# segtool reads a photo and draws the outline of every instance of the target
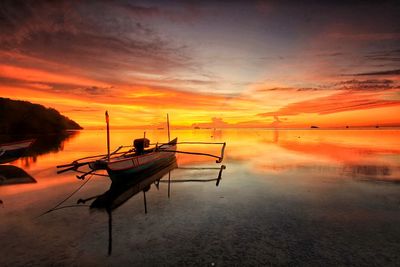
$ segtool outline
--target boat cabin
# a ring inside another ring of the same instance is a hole
[[[139,155],[144,154],[145,148],[149,147],[150,143],[150,140],[146,138],[141,138],[139,139],[135,139],[133,143],[133,145],[135,149],[137,155]]]

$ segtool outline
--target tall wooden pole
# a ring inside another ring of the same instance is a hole
[[[167,122],[168,136],[168,142],[170,142],[170,131],[169,120],[169,116],[167,112]]]
[[[107,156],[109,162],[110,160],[110,141],[109,126],[109,118],[108,111],[106,111],[105,114],[106,119],[107,133]]]

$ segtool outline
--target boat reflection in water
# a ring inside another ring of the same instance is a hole
[[[0,165],[0,186],[7,185],[21,184],[30,183],[36,183],[36,180],[30,175],[27,172],[20,168],[12,165]]]
[[[64,150],[64,144],[70,141],[79,135],[80,131],[68,131],[64,133],[40,135],[28,135],[24,136],[16,135],[0,135],[0,164],[8,163],[17,164],[27,168],[31,167],[31,163],[36,163],[38,158],[45,155],[58,152]],[[16,163],[19,158],[21,162]]]
[[[12,165],[0,165],[0,186],[13,185],[31,183],[36,183],[36,180],[30,175],[27,172],[20,168]],[[4,204],[2,200],[0,198],[0,205]]]
[[[100,195],[84,199],[79,199],[77,204],[83,204],[91,200],[95,199],[90,205],[90,209],[93,211],[106,211],[109,217],[109,237],[108,254],[111,254],[112,250],[112,212],[125,203],[134,196],[142,192],[144,197],[144,210],[147,214],[146,192],[149,191],[153,184],[159,189],[159,183],[163,182],[168,183],[168,197],[170,197],[170,189],[172,183],[189,182],[210,182],[215,181],[217,186],[218,186],[222,177],[222,172],[225,168],[225,164],[217,168],[200,168],[203,170],[214,169],[219,170],[218,177],[213,179],[205,179],[171,180],[171,171],[178,168],[175,156],[168,165],[164,165],[159,168],[137,174],[130,179],[125,179],[113,180],[108,191]],[[161,181],[164,177],[168,177],[167,181]],[[197,168],[181,168],[184,169],[201,169]]]

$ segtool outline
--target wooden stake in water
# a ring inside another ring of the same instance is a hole
[[[107,211],[109,218],[108,227],[109,233],[108,231],[109,236],[108,251],[108,255],[111,255],[112,251],[112,212],[111,210],[107,210]]]
[[[168,142],[170,142],[170,131],[169,120],[169,116],[167,112],[167,122],[168,136]]]
[[[106,111],[105,114],[107,130],[107,156],[109,162],[110,160],[110,143],[109,128],[109,118],[108,111]]]
[[[146,197],[146,193],[143,189],[144,202],[145,214],[147,214],[147,204]]]
[[[171,173],[169,170],[168,177],[168,198],[170,198],[170,188],[171,180],[170,177],[171,179],[170,173]]]

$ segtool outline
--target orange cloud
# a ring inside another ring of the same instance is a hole
[[[358,110],[376,108],[394,106],[400,106],[400,101],[385,99],[385,94],[389,93],[390,91],[365,91],[345,90],[332,95],[299,102],[293,103],[281,108],[277,111],[258,114],[261,116],[291,116],[305,113],[328,114],[336,113],[340,112]],[[391,89],[392,92],[399,92],[399,89]]]
[[[396,31],[397,13],[380,5],[365,5],[365,14],[354,12],[355,16],[350,16],[336,5],[312,5],[315,10],[324,10],[328,6],[333,16],[325,16],[325,11],[309,15],[313,28],[296,9],[289,11],[286,5],[259,3],[251,7],[243,4],[169,5],[160,2],[144,5],[116,1],[96,3],[40,2],[32,3],[5,3],[3,10],[5,23],[0,24],[0,96],[31,101],[55,108],[85,126],[100,126],[103,122],[103,113],[107,108],[112,116],[113,126],[157,125],[168,111],[177,125],[189,127],[193,124],[214,127],[263,127],[308,126],[309,121],[328,122],[338,125],[348,120],[370,125],[385,121],[400,123],[394,114],[399,110],[399,74],[397,41],[400,37]],[[224,22],[210,28],[208,16],[216,17]],[[371,112],[381,114],[388,109],[390,114],[377,119],[371,116]],[[371,14],[380,14],[369,25]],[[277,14],[290,14],[290,20]],[[358,5],[349,5],[349,9],[357,10]],[[284,30],[270,25],[283,25]],[[232,22],[232,13],[239,19]],[[265,12],[274,15],[265,17]],[[298,5],[299,11],[305,7]],[[360,77],[367,79],[359,82]]]

